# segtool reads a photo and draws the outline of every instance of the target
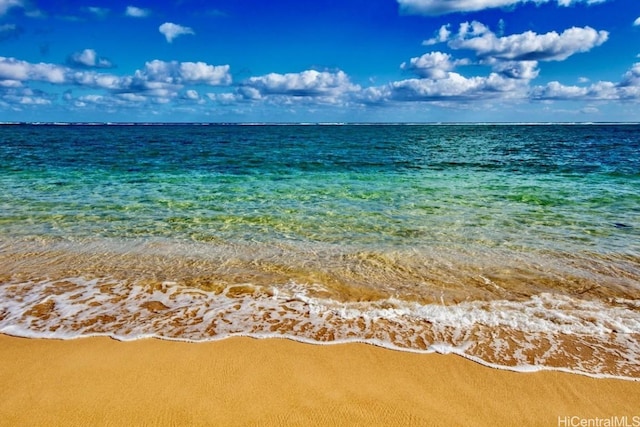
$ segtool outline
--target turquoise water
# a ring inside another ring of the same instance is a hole
[[[340,243],[347,239],[356,244],[407,246],[446,243],[512,244],[533,249],[583,250],[587,248],[602,252],[637,251],[640,196],[640,146],[637,126],[138,126],[134,127],[56,126],[22,126],[2,128],[2,233],[11,236],[40,234],[65,236],[158,237],[204,241],[212,239],[291,240]]]
[[[492,365],[558,368],[594,374],[635,376],[640,313],[640,125],[327,125],[248,126],[232,125],[66,126],[6,125],[0,127],[0,289],[0,332],[61,338],[102,333],[124,339],[150,335],[189,340],[216,339],[233,334],[282,336],[315,342],[361,341],[414,351],[453,351]],[[511,328],[527,335],[527,346],[545,347],[547,356],[505,356],[498,345]],[[603,362],[593,366],[566,352],[568,336],[594,348],[604,343],[612,351],[597,356]],[[123,306],[96,298],[106,287],[119,296]],[[540,333],[554,334],[553,345],[532,344]],[[217,315],[234,325],[231,329],[210,328]],[[143,321],[127,317],[132,305],[150,317]],[[81,292],[88,304],[71,309]],[[150,301],[161,301],[165,309],[148,310]],[[434,315],[444,327],[436,335]],[[196,302],[180,299],[197,292]],[[415,329],[398,340],[399,330]],[[229,311],[221,300],[239,309]],[[313,326],[295,329],[303,322]],[[589,316],[595,310],[603,316]]]

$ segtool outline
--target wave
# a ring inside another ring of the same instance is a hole
[[[0,286],[0,333],[31,338],[72,339],[90,336],[106,336],[125,341],[150,338],[196,342],[219,340],[235,336],[262,338],[285,338],[313,344],[366,343],[395,350],[426,353],[454,353],[491,367],[516,371],[557,370],[598,377],[640,380],[640,301],[617,298],[606,302],[582,300],[567,296],[543,293],[521,300],[468,301],[455,304],[424,304],[388,298],[371,301],[343,302],[321,296],[326,291],[319,285],[306,285],[293,282],[275,286],[259,286],[248,284],[210,286],[208,291],[172,282],[128,282],[107,278],[86,280],[80,277],[70,277],[65,279],[32,281],[9,280]]]

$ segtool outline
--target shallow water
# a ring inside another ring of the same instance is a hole
[[[358,341],[410,351],[452,351],[493,366],[522,370],[550,368],[596,375],[640,378],[640,125],[492,125],[198,126],[0,126],[0,332],[24,336],[63,338],[100,334],[126,340],[149,336],[198,341],[223,338],[230,335],[279,336],[320,343]]]

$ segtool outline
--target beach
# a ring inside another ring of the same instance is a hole
[[[550,371],[527,373],[493,369],[454,355],[420,354],[394,351],[364,344],[314,345],[279,339],[232,338],[209,343],[185,343],[151,339],[121,342],[107,338],[85,338],[67,341],[18,338],[2,335],[0,339],[0,384],[0,426],[31,425],[63,426],[114,425],[410,425],[578,425],[584,421],[626,420],[627,425],[639,425],[640,382],[592,378],[580,375]]]
[[[640,426],[640,180],[638,125],[343,125],[327,126],[161,125],[20,125],[0,127],[1,191],[0,202],[0,426],[187,425],[445,425]]]

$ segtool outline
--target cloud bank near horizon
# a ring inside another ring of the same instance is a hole
[[[92,15],[95,22],[105,22],[119,18],[138,24],[152,35],[155,28],[163,37],[163,49],[137,63],[115,63],[119,51],[109,50],[104,43],[90,44],[67,52],[64,61],[32,60],[10,55],[0,56],[0,110],[17,115],[27,112],[49,114],[66,112],[78,118],[83,115],[120,114],[124,117],[134,113],[141,117],[173,117],[176,111],[201,117],[228,112],[240,117],[255,117],[259,115],[328,112],[349,112],[366,117],[385,117],[386,112],[485,110],[510,106],[527,110],[562,102],[589,104],[580,110],[595,112],[597,106],[640,102],[640,62],[630,57],[618,75],[600,79],[575,73],[572,81],[547,74],[548,64],[563,64],[592,53],[611,42],[611,30],[589,25],[570,25],[539,31],[529,28],[509,32],[502,16],[493,27],[477,19],[455,20],[451,13],[497,8],[522,6],[527,3],[556,8],[572,6],[586,8],[615,1],[573,0],[451,0],[447,2],[426,0],[397,0],[401,11],[424,15],[449,15],[433,22],[431,33],[423,30],[415,40],[414,55],[395,56],[395,66],[389,61],[386,70],[375,69],[375,62],[363,62],[355,72],[338,66],[306,65],[288,66],[265,57],[257,72],[243,65],[244,59],[239,54],[234,62],[198,60],[203,51],[189,48],[201,38],[210,37],[215,28],[202,29],[203,35],[197,35],[193,27],[169,22],[158,24],[152,18],[163,14],[130,4],[109,7],[78,8],[85,18]],[[62,22],[67,18],[53,17],[20,0],[0,0],[0,12],[10,19],[20,16],[31,20],[57,19]],[[22,37],[17,24],[0,23],[0,43],[19,43]],[[233,15],[216,10],[206,17],[223,22],[233,19]],[[226,39],[220,38],[211,48],[223,47]],[[638,20],[628,30],[637,32]],[[376,76],[381,73],[388,76],[382,80]]]

